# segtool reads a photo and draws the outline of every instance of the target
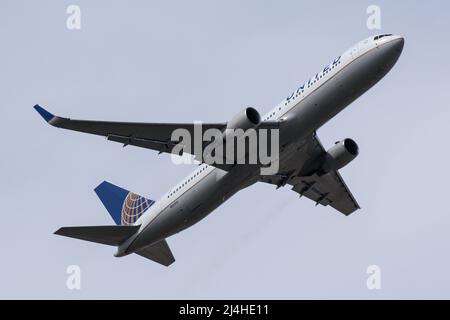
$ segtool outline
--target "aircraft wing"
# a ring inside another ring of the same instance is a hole
[[[87,133],[104,136],[109,140],[121,143],[125,146],[130,145],[155,150],[161,153],[180,153],[181,146],[174,151],[175,146],[181,144],[177,141],[171,141],[172,133],[177,129],[183,129],[189,132],[191,139],[190,144],[191,154],[194,153],[195,147],[196,131],[200,131],[196,134],[201,136],[201,151],[202,155],[205,147],[212,142],[209,141],[203,142],[203,133],[209,129],[216,129],[223,132],[226,129],[227,123],[201,123],[201,130],[197,130],[200,126],[194,123],[148,123],[126,122],[93,121],[89,120],[76,120],[55,116],[40,106],[35,104],[34,109],[43,117],[46,122],[55,127]],[[224,159],[221,163],[212,163],[211,165],[223,170],[228,171],[235,166]],[[270,121],[266,121],[259,126],[260,129],[269,129],[278,127],[278,122]],[[203,159],[194,158],[202,162]]]
[[[122,122],[97,121],[83,120],[74,120],[53,115],[39,105],[33,106],[39,114],[51,125],[60,128],[98,135],[105,136],[108,140],[121,143],[125,146],[130,145],[155,150],[161,153],[171,153],[177,142],[172,142],[171,139],[172,132],[177,129],[187,129],[194,140],[194,123],[144,123]],[[202,132],[213,127],[222,131],[226,128],[226,123],[206,123],[202,125]],[[216,165],[225,170],[230,168],[224,164],[223,166]],[[194,147],[193,140],[190,146]]]
[[[349,215],[360,208],[360,207],[338,171],[331,171],[325,174],[317,175],[317,164],[320,164],[326,152],[316,135],[314,134],[307,138],[300,152],[307,155],[306,159],[300,167],[293,170],[286,174],[280,174],[273,176],[260,176],[260,181],[275,184],[280,187],[288,184],[292,186],[292,190],[316,202],[316,205],[320,204],[325,206],[329,205],[345,215]]]

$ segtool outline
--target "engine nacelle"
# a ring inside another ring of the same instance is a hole
[[[249,129],[254,128],[260,124],[261,122],[261,117],[259,113],[256,109],[249,107],[239,113],[230,120],[227,124],[227,129],[242,129],[245,131]]]
[[[325,173],[334,170],[339,170],[345,166],[354,159],[355,159],[359,152],[359,148],[355,141],[348,138],[338,142],[332,147],[328,150],[323,163],[321,170]]]

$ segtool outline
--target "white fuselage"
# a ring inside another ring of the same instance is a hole
[[[263,121],[280,121],[280,168],[290,157],[289,146],[300,144],[308,134],[316,130],[381,79],[391,68],[399,57],[403,41],[402,37],[389,35],[376,39],[372,37],[364,40],[349,49],[289,95],[263,117]],[[198,168],[164,195],[146,212],[139,218],[136,224],[141,226],[139,232],[120,246],[118,250],[118,255],[125,255],[136,251],[187,228],[203,218],[238,191],[256,182],[259,172],[249,171],[238,166],[228,172],[202,163]]]

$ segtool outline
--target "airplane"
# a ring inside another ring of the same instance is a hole
[[[349,138],[343,139],[326,151],[315,133],[320,127],[373,86],[387,74],[397,61],[404,47],[404,38],[398,35],[382,34],[362,40],[350,48],[290,94],[263,117],[255,108],[246,108],[227,122],[203,124],[203,128],[214,128],[223,132],[227,129],[250,128],[258,130],[276,127],[279,131],[279,168],[275,174],[261,175],[259,165],[233,164],[216,164],[200,163],[197,169],[156,201],[139,195],[105,181],[95,188],[96,193],[117,225],[62,227],[55,234],[117,247],[116,258],[135,253],[165,266],[171,265],[175,259],[167,243],[167,238],[193,225],[205,217],[237,192],[257,182],[270,183],[278,188],[289,185],[294,192],[324,206],[329,206],[348,216],[360,207],[338,171],[355,159],[359,152],[357,143]],[[138,123],[74,120],[53,115],[38,104],[34,109],[52,126],[106,137],[109,141],[155,150],[161,153],[172,153],[176,145],[171,139],[171,133],[179,127],[193,133],[194,123]]]

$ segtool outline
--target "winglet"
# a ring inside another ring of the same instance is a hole
[[[51,113],[46,110],[37,104],[34,107],[34,108],[42,117],[47,122],[48,122],[54,118],[55,116]]]

